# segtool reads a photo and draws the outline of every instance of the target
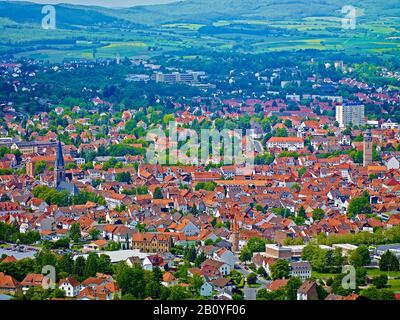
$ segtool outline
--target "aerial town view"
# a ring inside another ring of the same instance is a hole
[[[203,0],[39,1],[0,1],[0,300],[99,300],[166,300],[231,301],[232,307],[250,300],[280,300],[283,305],[289,300],[367,300],[400,300],[400,6],[398,0],[376,1],[310,0],[288,1],[258,0]],[[157,309],[160,314],[172,311]]]

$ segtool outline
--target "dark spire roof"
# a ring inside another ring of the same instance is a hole
[[[371,131],[372,130],[368,129],[365,131],[364,138],[365,141],[370,141],[372,140]]]
[[[58,141],[57,149],[56,154],[56,162],[55,164],[56,168],[59,167],[64,167],[64,161],[61,142],[62,141]]]

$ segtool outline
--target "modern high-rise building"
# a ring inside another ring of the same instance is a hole
[[[372,163],[372,150],[373,146],[371,132],[370,130],[367,130],[364,136],[363,147],[363,166],[365,167]]]
[[[340,105],[336,105],[336,120],[339,124],[340,127],[344,127],[350,124],[359,126],[360,125],[364,125],[365,123],[365,106],[362,104],[344,104]]]

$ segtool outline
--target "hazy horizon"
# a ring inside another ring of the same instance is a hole
[[[111,0],[113,1],[107,0],[0,0],[3,1],[7,1],[32,2],[42,4],[57,4],[64,3],[68,4],[81,5],[109,7],[131,7],[139,5],[147,5],[162,4],[175,2],[180,0]]]

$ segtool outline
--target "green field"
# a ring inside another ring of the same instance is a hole
[[[33,9],[22,5],[0,3],[0,9],[4,9],[0,15],[0,54],[14,54],[18,57],[24,56],[55,61],[65,59],[82,58],[91,59],[95,49],[97,57],[112,57],[118,54],[122,57],[146,57],[188,50],[194,51],[202,49],[222,51],[231,50],[242,53],[255,53],[306,50],[310,49],[342,52],[346,54],[372,54],[400,57],[400,11],[389,3],[381,4],[368,0],[364,1],[358,13],[355,30],[342,29],[340,8],[342,4],[338,1],[322,4],[313,0],[299,0],[296,5],[284,6],[278,3],[268,1],[254,7],[240,0],[234,5],[223,0],[211,6],[206,1],[198,0],[193,3],[189,0],[182,4],[175,4],[126,10],[115,10],[98,8],[82,12],[80,7],[72,10],[61,6],[56,10],[67,10],[56,30],[42,30],[40,16],[34,19],[20,17],[26,13],[28,17]],[[126,19],[123,24],[112,19]]]

